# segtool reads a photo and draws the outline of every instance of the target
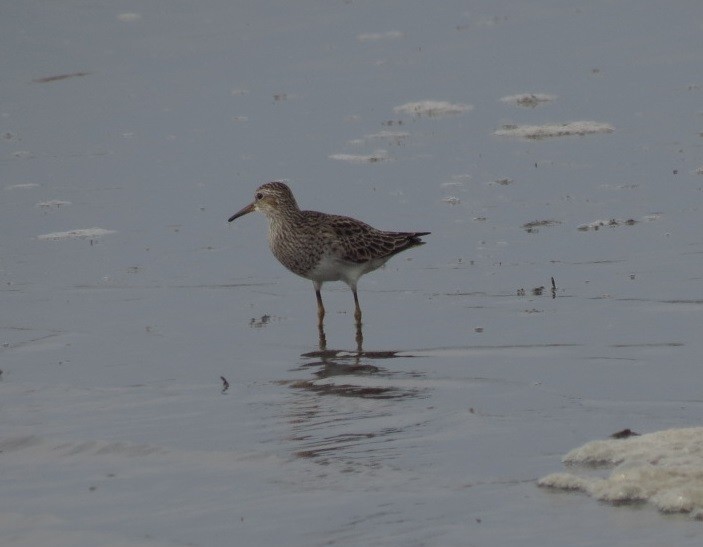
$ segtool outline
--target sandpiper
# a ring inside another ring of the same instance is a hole
[[[352,290],[355,303],[355,318],[357,325],[361,325],[361,312],[357,292],[357,282],[361,276],[380,267],[394,255],[407,249],[425,244],[420,238],[431,232],[390,232],[378,230],[354,218],[311,211],[301,211],[289,187],[284,182],[269,182],[256,189],[254,201],[230,217],[229,222],[254,211],[261,211],[269,221],[268,241],[273,255],[290,271],[313,282],[317,300],[319,326],[322,327],[325,312],[320,292],[323,283],[329,281],[344,281]]]

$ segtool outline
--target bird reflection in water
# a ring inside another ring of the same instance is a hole
[[[413,397],[419,395],[419,390],[387,385],[356,385],[352,383],[354,377],[362,377],[377,376],[380,384],[386,384],[386,380],[398,376],[406,376],[417,377],[423,374],[416,373],[391,372],[384,368],[371,363],[378,361],[393,359],[398,357],[411,358],[408,354],[399,355],[399,350],[363,351],[363,335],[361,323],[357,321],[355,341],[357,345],[355,351],[332,349],[327,349],[326,336],[323,325],[318,325],[319,343],[318,350],[301,354],[301,358],[306,361],[300,368],[316,368],[314,380],[302,380],[291,383],[291,387],[323,394],[329,394],[367,398],[380,398],[384,399]],[[317,383],[323,378],[349,377],[350,382],[341,384],[334,382]]]
[[[300,355],[303,362],[297,370],[311,371],[310,378],[285,382],[299,394],[291,400],[286,410],[286,421],[291,425],[287,441],[293,444],[293,453],[296,457],[312,461],[321,465],[340,464],[346,472],[359,472],[382,465],[382,461],[395,459],[400,448],[396,442],[418,426],[418,411],[421,415],[425,409],[413,404],[412,399],[428,397],[428,390],[422,386],[424,373],[393,370],[380,365],[392,359],[398,364],[407,363],[413,356],[397,351],[364,351],[359,344],[356,351],[321,348]],[[348,403],[342,403],[342,398],[347,399]]]
[[[361,321],[355,321],[355,339],[357,348],[356,351],[357,355],[361,355],[363,352],[363,329]],[[325,352],[327,349],[327,341],[323,323],[318,321],[318,344],[320,352]]]

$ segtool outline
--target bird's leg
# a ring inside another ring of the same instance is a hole
[[[318,324],[318,340],[319,350],[322,352],[326,351],[327,348],[326,343],[326,337],[323,325],[322,326],[322,323]]]
[[[325,311],[322,302],[320,289],[316,289],[316,296],[318,304],[318,329],[319,347],[320,351],[326,351],[326,337],[323,322]]]
[[[363,335],[362,326],[361,322],[356,322],[356,335],[355,339],[357,344],[357,358],[360,357],[363,352]]]
[[[351,288],[353,293],[355,304],[355,315],[354,313],[356,328],[357,356],[360,356],[363,350],[363,335],[361,317],[362,317],[361,310],[359,304],[357,291],[355,284]]]
[[[322,300],[321,293],[321,283],[317,282],[314,282],[315,291],[316,295],[318,311],[318,327],[321,329],[323,325],[323,320],[325,315],[325,311]]]
[[[351,287],[353,293],[355,304],[355,312],[354,317],[358,328],[361,326],[361,322],[362,314],[359,303],[356,286]]]

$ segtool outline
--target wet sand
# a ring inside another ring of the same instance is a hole
[[[14,55],[3,57],[0,206],[3,231],[0,288],[0,543],[10,546],[303,545],[700,545],[703,530],[693,511],[668,514],[647,503],[604,503],[583,493],[538,487],[538,480],[560,471],[605,478],[611,470],[565,467],[561,460],[571,450],[628,428],[641,434],[701,426],[702,193],[700,43],[703,16],[696,2],[552,4],[402,2],[262,5],[213,1],[164,7],[79,4],[9,5],[0,23],[0,39]],[[358,347],[351,294],[344,284],[325,284],[325,340],[321,348],[312,285],[284,270],[268,252],[265,219],[253,216],[233,226],[225,222],[261,182],[286,178],[302,207],[353,216],[380,228],[430,231],[426,245],[398,256],[358,284],[364,316],[362,347]]]

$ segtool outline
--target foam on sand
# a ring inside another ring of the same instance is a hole
[[[38,188],[40,185],[36,183],[21,183],[23,184],[18,184],[7,186],[4,188],[7,190],[23,189]]]
[[[133,12],[126,12],[117,15],[117,19],[122,22],[132,22],[141,20],[142,18],[141,14]]]
[[[384,130],[376,133],[365,135],[361,138],[350,140],[347,144],[354,146],[365,146],[370,141],[374,141],[383,140],[390,144],[393,144],[399,146],[410,136],[410,133],[398,131],[388,131]]]
[[[409,114],[418,117],[436,117],[461,114],[473,110],[473,106],[468,104],[458,103],[451,103],[446,101],[424,100],[422,101],[410,102],[394,107],[393,112],[400,114]]]
[[[591,231],[589,230],[597,231],[601,228],[608,227],[610,228],[622,226],[633,226],[641,222],[649,222],[657,220],[661,217],[661,213],[652,213],[642,217],[638,220],[633,218],[625,219],[618,219],[612,218],[607,220],[601,219],[597,219],[588,223],[581,224],[576,228],[580,231]]]
[[[628,438],[592,441],[566,454],[562,461],[570,466],[583,466],[592,473],[593,467],[604,467],[613,468],[609,476],[604,478],[565,472],[551,474],[537,481],[539,486],[557,489],[582,491],[599,500],[616,504],[650,503],[663,513],[687,513],[693,518],[703,521],[703,427],[666,430]]]
[[[568,123],[556,124],[532,125],[506,125],[494,132],[495,136],[514,137],[529,139],[541,139],[551,137],[567,136],[576,135],[581,136],[589,134],[604,133],[613,133],[614,127],[610,124],[591,121],[577,121]]]
[[[362,163],[376,163],[389,160],[390,159],[387,150],[379,149],[368,155],[342,154],[335,154],[329,155],[329,158],[336,160],[359,164]]]
[[[50,200],[37,203],[36,206],[42,208],[46,209],[55,208],[59,208],[63,206],[71,205],[71,201],[59,200]]]
[[[95,239],[102,236],[115,233],[115,231],[94,227],[96,228],[78,229],[62,232],[56,232],[37,236],[37,239],[42,240],[54,240],[77,239]]]
[[[540,105],[538,104],[549,102],[555,100],[558,96],[544,93],[525,93],[521,94],[517,94],[503,97],[499,100],[502,102],[514,104],[525,107],[534,107]]]
[[[372,42],[385,40],[392,39],[397,39],[403,37],[403,32],[393,30],[391,31],[372,33],[364,33],[357,35],[357,40],[361,42]]]

